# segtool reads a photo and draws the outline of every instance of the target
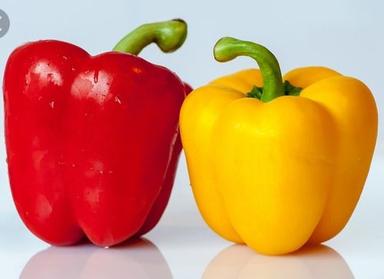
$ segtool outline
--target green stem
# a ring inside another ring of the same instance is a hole
[[[229,37],[224,37],[217,42],[214,48],[214,56],[217,61],[222,62],[229,61],[239,56],[248,56],[254,59],[257,63],[260,69],[264,84],[260,98],[264,102],[268,102],[276,98],[284,95],[284,87],[280,68],[277,60],[271,52],[263,46],[252,42],[244,41]]]
[[[145,24],[140,26],[121,39],[113,49],[115,51],[126,52],[134,55],[138,55],[142,49],[153,42],[157,44],[160,49],[164,52],[172,52],[178,49],[184,42],[186,38],[187,34],[187,23],[180,19],[173,19],[175,20]]]

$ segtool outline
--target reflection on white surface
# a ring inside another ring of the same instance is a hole
[[[325,279],[350,279],[354,277],[348,265],[341,255],[329,247],[322,245],[304,249],[294,254],[282,256],[264,256],[256,253],[246,246],[242,245],[234,245],[225,249],[216,256],[209,264],[204,272],[203,279],[240,279],[261,278],[265,279],[284,278],[307,279],[312,278]]]
[[[20,279],[68,279],[77,278],[86,279],[90,278],[94,279],[103,278],[128,278],[149,279],[153,278],[166,279],[172,278],[172,274],[166,261],[158,248],[152,243],[145,239],[141,239],[134,242],[108,249],[96,247],[90,244],[71,247],[51,247],[38,253],[31,258],[23,269]]]

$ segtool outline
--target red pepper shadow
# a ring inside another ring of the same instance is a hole
[[[72,247],[51,247],[36,254],[30,259],[24,268],[20,276],[21,279],[33,279],[37,278],[42,279],[46,279],[90,278],[94,279],[103,278],[129,278],[148,279],[152,278],[167,279],[173,278],[167,262],[162,254],[155,244],[146,239],[138,239],[126,242],[112,248],[102,248],[96,247],[90,244],[84,244]]]

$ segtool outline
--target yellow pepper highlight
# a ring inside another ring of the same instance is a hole
[[[369,89],[360,81],[324,67],[308,67],[296,69],[285,74],[283,80],[301,91],[299,96],[284,94],[281,90],[283,83],[279,84],[279,67],[268,54],[264,64],[254,51],[261,70],[250,69],[217,79],[207,85],[193,91],[186,99],[181,109],[180,120],[181,135],[186,157],[191,184],[198,207],[207,224],[218,234],[228,240],[238,243],[244,243],[260,253],[274,255],[292,252],[308,243],[315,244],[328,240],[340,232],[346,224],[356,206],[368,173],[377,135],[377,111],[374,99]],[[249,55],[242,49],[261,46],[253,43],[226,38],[216,45],[215,53],[221,61],[228,61],[239,55]],[[276,97],[266,101],[261,98],[251,97],[250,92],[263,87],[262,94],[273,93]],[[276,80],[271,82],[271,66]],[[270,92],[266,92],[266,79],[269,83]]]

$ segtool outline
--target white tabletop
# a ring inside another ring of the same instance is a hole
[[[292,255],[279,257],[270,257],[262,256],[252,251],[245,246],[234,245],[219,238],[205,225],[197,211],[190,189],[185,180],[186,171],[184,159],[181,161],[171,202],[160,224],[142,240],[107,249],[95,247],[89,244],[65,248],[51,247],[29,233],[17,216],[7,187],[0,187],[0,260],[1,278],[45,279],[90,278],[183,278],[225,279],[244,278],[336,278],[384,278],[384,223],[382,218],[384,211],[383,171],[384,159],[375,159],[364,191],[358,206],[348,225],[340,235],[321,246],[304,250]],[[4,175],[2,182],[7,181]]]

